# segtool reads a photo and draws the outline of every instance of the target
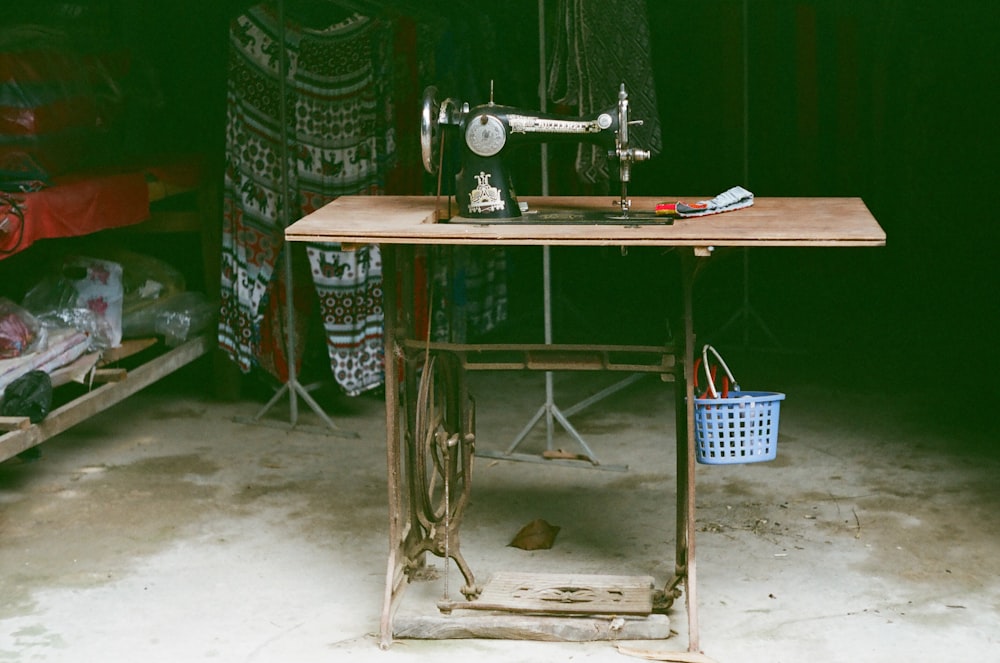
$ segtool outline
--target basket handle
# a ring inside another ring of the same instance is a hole
[[[699,382],[698,378],[703,359],[700,355],[695,358],[693,369],[693,383],[695,394],[695,398],[707,398],[711,396],[708,393],[708,388],[706,388],[699,395]],[[706,364],[706,375],[708,384],[714,384],[718,369],[718,365],[713,365],[709,368]],[[722,388],[723,398],[727,396],[729,389],[729,377],[724,375],[723,378]]]
[[[724,378],[723,383],[724,387],[723,392],[723,399],[728,396],[728,387],[730,382],[734,391],[739,391],[739,387],[730,369],[719,353],[711,345],[705,344],[702,351],[701,362],[704,367],[707,380],[707,387],[712,399],[716,399],[720,397],[714,383],[714,377],[715,371],[709,369],[708,353],[711,352],[720,365],[722,366],[728,378],[728,383]],[[695,368],[695,379],[697,379],[697,365]]]

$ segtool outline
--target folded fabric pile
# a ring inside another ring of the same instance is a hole
[[[675,206],[675,214],[682,217],[693,217],[710,215],[748,207],[753,204],[754,196],[751,192],[740,186],[736,186],[709,200],[704,200],[693,203],[678,201]]]
[[[58,329],[49,334],[43,348],[17,358],[0,360],[0,394],[13,381],[33,370],[40,370],[49,373],[73,361],[82,355],[88,349],[88,334],[72,329]]]

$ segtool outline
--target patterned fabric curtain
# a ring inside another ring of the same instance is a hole
[[[314,284],[319,295],[321,312],[333,377],[346,394],[353,396],[380,387],[384,376],[384,357],[381,256],[377,246],[363,247],[351,252],[340,251],[321,245],[309,245],[308,253]]]
[[[287,361],[300,359],[285,358],[284,325],[265,318],[282,315],[284,292],[277,267],[283,244],[283,168],[287,179],[290,222],[299,219],[342,194],[381,193],[395,154],[391,66],[392,28],[389,22],[355,15],[332,24],[308,24],[287,13],[283,32],[278,28],[276,7],[267,1],[250,8],[231,23],[224,194],[222,304],[219,327],[219,344],[245,372],[261,367],[282,380],[287,379]],[[376,246],[352,253],[327,244],[309,246],[307,252],[316,292],[310,297],[293,297],[299,322],[306,320],[318,292],[334,379],[351,396],[382,384],[382,329],[380,257]],[[287,127],[281,127],[279,35],[283,33],[287,76],[285,84]],[[281,141],[287,136],[289,163],[282,163]]]

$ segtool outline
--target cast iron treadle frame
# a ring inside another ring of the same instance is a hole
[[[421,377],[415,405],[407,472],[409,478],[411,522],[419,525],[411,529],[406,548],[406,557],[411,560],[417,560],[426,552],[455,561],[467,583],[461,589],[462,594],[471,599],[480,593],[472,571],[461,552],[458,533],[470,495],[474,449],[474,404],[467,394],[457,362],[448,353],[434,353],[426,356],[421,369]]]
[[[392,361],[386,361],[387,425],[399,427],[403,457],[389,449],[390,486],[392,530],[402,532],[390,552],[381,646],[387,647],[393,636],[392,622],[406,581],[419,578],[425,567],[425,552],[455,562],[466,581],[461,590],[467,601],[453,601],[449,595],[445,570],[445,596],[437,605],[445,615],[455,610],[488,610],[516,614],[554,613],[580,615],[610,613],[612,606],[607,600],[585,610],[579,598],[602,586],[601,576],[537,575],[532,582],[553,591],[560,586],[573,605],[561,611],[510,598],[483,597],[472,570],[461,553],[460,528],[471,489],[475,434],[474,405],[465,385],[464,371],[486,370],[583,371],[612,371],[660,375],[661,379],[677,383],[678,484],[678,529],[675,574],[662,589],[655,589],[651,578],[618,576],[616,582],[628,585],[629,606],[618,605],[621,614],[642,615],[665,612],[680,595],[679,585],[690,579],[689,554],[691,519],[686,506],[693,503],[693,468],[688,467],[690,456],[683,441],[688,437],[687,399],[693,395],[687,379],[694,329],[687,323],[685,340],[670,345],[464,344],[419,340],[414,325],[413,246],[383,246],[386,310],[397,314],[386,318],[386,339]],[[691,278],[683,279],[688,300],[694,262],[682,260],[685,270],[692,269]],[[407,506],[399,499],[405,491]],[[510,579],[500,574],[501,584]]]

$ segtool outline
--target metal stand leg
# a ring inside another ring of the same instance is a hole
[[[286,242],[283,248],[285,266],[287,311],[287,334],[288,380],[280,387],[266,404],[252,417],[236,417],[235,422],[258,425],[345,437],[355,439],[360,437],[358,433],[344,430],[338,427],[309,393],[309,386],[304,386],[298,381],[294,355],[295,351],[294,337],[295,333],[295,320],[293,298],[293,288],[290,243]],[[298,398],[302,399],[316,415],[320,417],[327,426],[298,425],[299,413]],[[262,418],[287,394],[289,403],[289,422],[281,422]]]
[[[773,347],[781,347],[777,338],[771,331],[764,321],[751,304],[750,297],[749,262],[749,248],[742,248],[743,268],[743,300],[741,305],[734,313],[727,322],[722,325],[713,336],[722,336],[728,329],[737,324],[741,325],[742,333],[742,344],[744,348],[750,348],[750,333],[751,323],[755,323],[758,328],[767,336]]]
[[[554,402],[553,372],[545,371],[545,401],[503,454],[479,449],[476,455],[499,459],[562,464],[615,471],[627,471],[627,465],[602,465],[578,431],[573,427],[568,418],[575,414],[641,379],[642,375],[634,375],[572,406],[563,413]],[[553,451],[554,422],[558,422],[583,449],[585,461],[563,460],[543,457],[533,454],[519,454],[514,452],[518,447],[544,417],[546,428],[546,450]],[[539,105],[541,112],[546,112],[547,102],[544,83],[547,75],[545,52],[546,35],[545,24],[545,0],[538,0],[539,72]],[[543,256],[544,336],[546,344],[552,344],[550,246],[543,245]],[[547,144],[543,143],[541,147],[541,185],[542,195],[549,195]]]
[[[396,354],[397,331],[400,327],[400,302],[397,298],[399,251],[392,245],[382,245],[384,290],[383,295],[385,318],[384,328],[385,358],[386,454],[389,513],[389,550],[380,626],[379,648],[387,649],[393,641],[393,620],[408,581],[406,574],[407,561],[404,547],[404,540],[412,525],[404,482],[405,440],[408,434],[402,408],[400,392],[401,371],[406,372]],[[412,283],[404,283],[400,294],[405,294]],[[403,268],[411,268],[413,264],[404,260]]]
[[[677,485],[676,490],[676,533],[674,574],[654,599],[662,610],[668,609],[681,594],[682,584],[688,623],[688,652],[700,652],[695,553],[695,472],[696,466],[693,370],[695,338],[693,324],[693,285],[699,261],[695,255],[687,254],[681,259],[681,276],[683,284],[683,326],[682,371],[675,374],[676,460]]]
[[[766,335],[774,348],[781,348],[780,343],[750,302],[749,255],[749,249],[745,247],[742,249],[743,271],[743,300],[741,305],[713,336],[721,336],[731,327],[737,324],[741,324],[743,349],[748,349],[750,345],[750,330],[752,322]],[[749,186],[749,20],[749,0],[743,0],[742,5],[743,113],[743,177],[745,186]]]

